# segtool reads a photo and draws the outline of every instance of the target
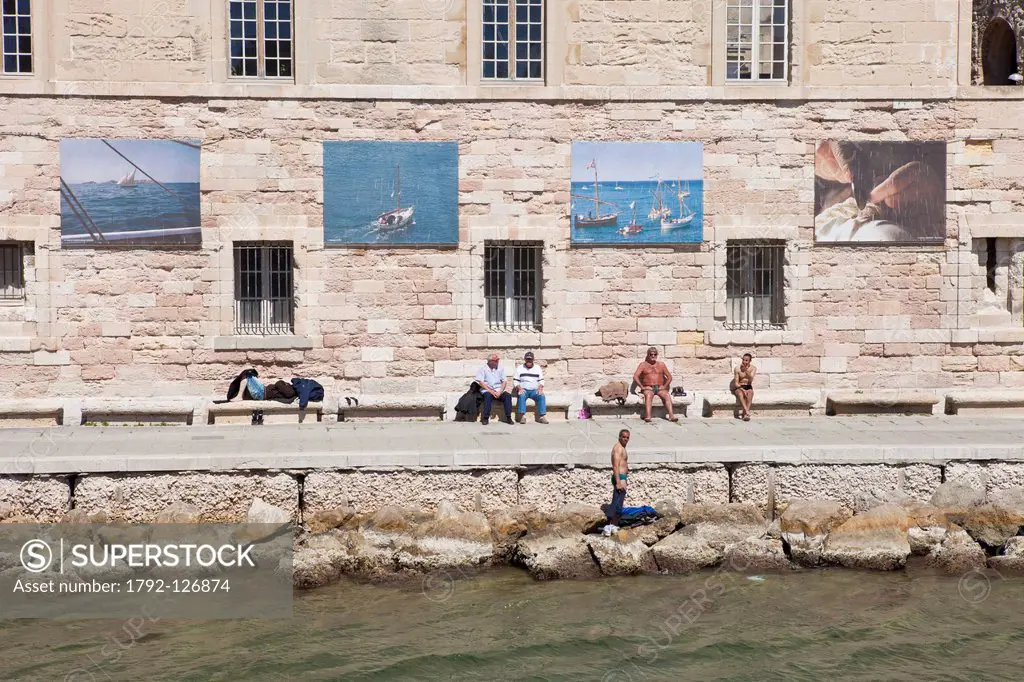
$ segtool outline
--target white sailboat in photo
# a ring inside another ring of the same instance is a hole
[[[414,206],[401,207],[401,197],[400,166],[396,164],[395,173],[395,189],[392,195],[396,197],[396,208],[392,210],[384,212],[377,217],[376,222],[377,229],[382,232],[398,230],[406,227],[413,223]]]
[[[673,229],[685,226],[693,221],[695,214],[688,207],[685,202],[685,198],[689,196],[689,192],[682,189],[677,179],[676,188],[676,193],[679,206],[679,217],[673,218],[669,215],[661,219],[661,226],[663,230]]]
[[[121,187],[128,188],[132,188],[136,187],[136,171],[133,167],[128,173],[127,171],[122,178],[118,180],[116,184]]]
[[[656,189],[654,193],[654,202],[648,216],[649,219],[654,220],[671,218],[671,211],[664,201],[661,178],[658,175]]]
[[[585,167],[594,171],[595,180],[593,185],[594,193],[593,197],[578,195],[572,195],[574,200],[592,202],[595,209],[586,215],[579,214],[575,215],[575,224],[576,228],[589,227],[599,227],[616,226],[619,214],[616,209],[617,205],[610,202],[600,201],[600,187],[595,160],[593,160]],[[602,214],[602,206],[613,207],[610,212]],[[588,188],[584,185],[583,190]]]

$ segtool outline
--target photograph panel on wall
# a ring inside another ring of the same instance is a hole
[[[148,245],[201,245],[200,172],[200,143],[193,140],[65,139],[60,142],[61,239],[63,247],[143,246]]]
[[[946,235],[946,143],[939,141],[885,142],[849,142],[828,140],[818,144],[815,156],[815,240],[819,243],[859,243],[942,244]]]
[[[703,144],[694,142],[573,142],[571,156],[571,240],[573,244],[623,245],[648,244],[696,244],[702,242],[704,221]]]
[[[323,149],[324,165],[324,240],[326,245],[456,245],[458,241],[458,144],[453,142],[381,141],[325,141]]]

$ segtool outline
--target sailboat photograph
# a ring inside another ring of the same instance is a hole
[[[619,212],[612,212],[602,215],[602,206],[614,206],[614,204],[600,201],[600,188],[595,160],[585,167],[594,171],[593,198],[589,197],[574,195],[574,199],[586,202],[592,202],[594,208],[585,216],[578,214],[575,219],[576,227],[592,227],[615,226],[617,223]]]
[[[394,209],[380,214],[377,218],[377,224],[378,230],[385,231],[389,231],[403,229],[413,224],[414,205],[403,208],[401,205],[401,187],[400,166],[396,164],[395,171],[395,184],[393,194],[396,199],[396,205]]]
[[[458,144],[453,142],[324,141],[323,146],[324,170],[324,241],[326,245],[458,244]]]
[[[661,227],[663,230],[676,229],[690,224],[696,215],[687,207],[685,200],[689,195],[689,191],[682,190],[678,181],[676,182],[676,194],[679,210],[678,217],[673,218],[670,214],[661,218]]]
[[[570,235],[572,244],[616,245],[671,244],[697,244],[703,241],[704,184],[703,179],[703,145],[695,142],[574,142],[572,146],[571,177]],[[629,216],[629,223],[623,226],[618,219]]]
[[[201,245],[200,168],[200,143],[192,140],[144,140],[64,139],[60,144],[61,247],[139,246],[150,245],[164,246]]]

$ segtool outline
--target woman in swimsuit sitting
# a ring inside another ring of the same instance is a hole
[[[752,358],[751,353],[747,353],[742,356],[741,364],[734,370],[733,391],[740,403],[741,411],[741,418],[745,421],[749,421],[753,395],[753,389],[752,385],[756,372],[756,368],[751,364]]]

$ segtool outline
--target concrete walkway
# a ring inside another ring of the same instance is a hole
[[[1024,460],[1024,420],[1003,418],[873,416],[770,419],[748,422],[692,419],[676,425],[661,420],[649,425],[639,420],[595,420],[513,426],[494,421],[487,426],[449,422],[350,422],[337,424],[177,427],[73,427],[0,429],[0,476],[23,475],[173,471],[285,470],[357,468],[608,465],[610,450],[621,427],[630,428],[633,436],[629,447],[631,464],[775,462],[780,463],[943,463],[953,460]]]

